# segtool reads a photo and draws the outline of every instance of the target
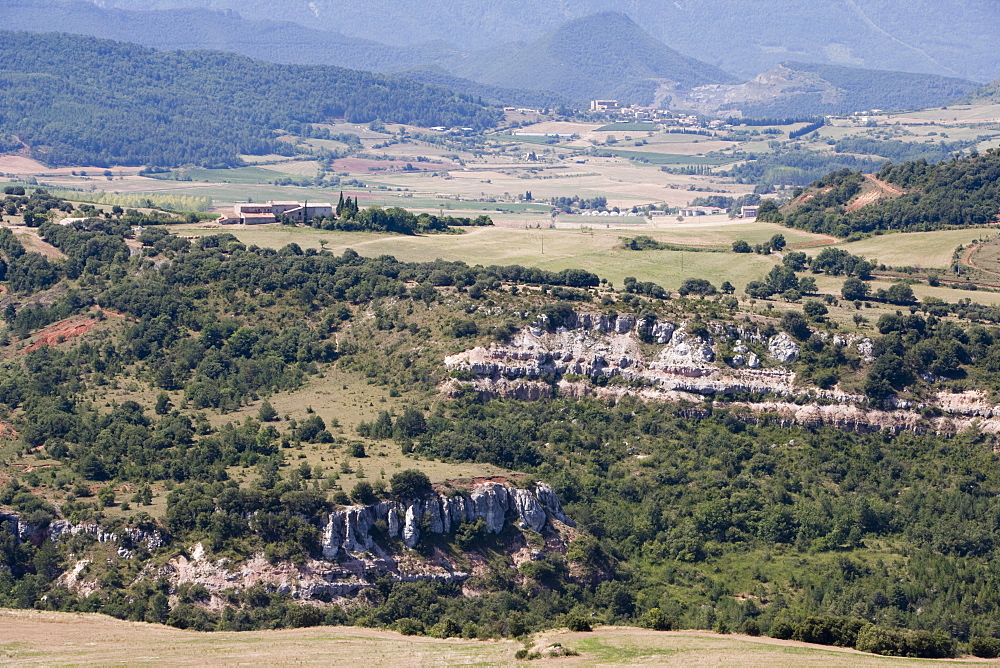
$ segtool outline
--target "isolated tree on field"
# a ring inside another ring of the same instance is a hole
[[[868,284],[855,277],[846,279],[841,290],[842,297],[846,300],[852,301],[859,300],[863,300],[867,298],[869,293],[869,288]]]
[[[157,414],[162,415],[167,413],[173,405],[170,401],[168,393],[160,392],[157,397],[154,409]]]

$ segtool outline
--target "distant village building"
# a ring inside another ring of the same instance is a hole
[[[273,223],[277,221],[272,207],[270,203],[248,203],[246,204],[237,204],[234,208],[235,218],[232,222],[238,222],[244,224],[251,225]]]
[[[295,201],[284,201],[276,202],[272,201],[265,203],[242,203],[234,205],[234,218],[225,217],[219,221],[223,223],[240,223],[248,225],[266,224],[276,222],[279,216],[284,216],[295,222],[304,223],[318,217],[330,218],[333,214],[333,206],[329,203],[302,203]]]
[[[740,217],[745,219],[748,218],[756,218],[758,214],[759,206],[742,206],[741,208]]]
[[[680,209],[680,215],[684,217],[691,217],[711,215],[725,214],[729,212],[729,209],[718,207],[698,206],[700,207],[686,207]]]
[[[616,100],[591,100],[590,111],[610,111],[619,109],[619,102]]]

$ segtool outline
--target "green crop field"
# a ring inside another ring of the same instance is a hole
[[[553,145],[557,145],[564,140],[569,138],[552,137],[546,136],[534,136],[503,134],[497,134],[495,135],[489,135],[489,139],[492,139],[503,142],[512,142],[526,144]]]
[[[610,154],[615,156],[656,165],[672,165],[676,164],[716,166],[734,162],[733,157],[684,155],[680,154],[668,154],[642,151],[607,148],[602,148],[598,151],[603,154]]]
[[[286,173],[273,169],[268,169],[257,166],[229,169],[190,168],[178,170],[177,174],[196,181],[219,183],[267,183],[282,177],[301,178],[301,175]]]
[[[646,132],[657,131],[658,129],[654,123],[612,123],[598,128],[593,132],[613,132],[617,131],[622,132],[628,131],[639,132]]]

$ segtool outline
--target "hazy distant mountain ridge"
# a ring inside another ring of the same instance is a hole
[[[619,12],[603,12],[567,23],[477,72],[475,63],[465,68],[478,81],[491,85],[555,92],[574,99],[616,98],[635,103],[651,104],[658,81],[666,80],[690,87],[708,84],[737,83],[737,78],[716,67],[681,54],[650,36],[626,15]]]
[[[657,0],[641,3],[635,0],[506,0],[501,3],[485,0],[102,0],[102,5],[138,9],[201,7],[237,10],[247,17],[291,20],[316,29],[334,30],[383,42],[404,45],[438,38],[470,51],[506,42],[531,41],[568,21],[604,11],[624,11],[654,37],[687,54],[748,78],[782,62],[790,60],[957,76],[986,82],[1000,75],[1000,52],[995,47],[995,32],[1000,23],[1000,4],[991,0],[833,0],[823,3],[806,3],[801,0]]]
[[[397,47],[336,32],[307,27],[284,20],[251,20],[232,10],[220,11],[195,7],[144,11],[100,7],[85,0],[6,0],[3,10],[3,29],[42,32],[65,32],[134,43],[153,48],[167,50],[204,49],[231,51],[277,63],[321,64],[373,71],[386,71],[403,68],[453,55],[457,50],[444,43]]]
[[[783,62],[743,83],[722,69],[674,50],[648,32],[665,12],[675,11],[657,5],[644,8],[642,28],[624,12],[601,12],[569,21],[531,41],[498,45],[465,38],[460,49],[439,41],[399,46],[283,21],[251,20],[232,10],[205,9],[198,0],[110,0],[136,9],[103,8],[85,0],[8,0],[4,9],[5,26],[40,31],[58,30],[130,41],[160,49],[206,48],[227,50],[282,63],[327,64],[364,70],[387,72],[445,86],[487,101],[517,106],[544,107],[584,104],[594,98],[614,98],[629,103],[653,104],[726,116],[735,112],[757,116],[812,115],[878,108],[897,109],[944,105],[973,92],[975,85],[959,78],[864,70],[823,63],[807,64],[811,53],[795,50],[799,36],[792,36],[785,46],[761,46],[772,56],[787,55]],[[741,10],[710,16],[703,13],[723,0],[679,3],[686,14],[666,35],[670,44],[686,43],[701,29],[684,22],[697,14],[707,22],[709,39]],[[752,17],[728,35],[727,45],[742,44],[743,54],[752,61],[760,19]],[[511,9],[505,4],[478,16],[473,34]],[[856,31],[864,32],[864,0],[849,0]],[[323,24],[328,6],[317,0],[305,20],[314,26]],[[280,0],[289,10],[283,18],[302,19],[302,5]],[[828,56],[854,62],[847,46],[828,49]],[[553,16],[544,1],[533,15],[541,26]],[[366,13],[394,12],[394,0],[382,0]],[[801,18],[795,13],[772,17],[771,23],[792,25]],[[845,4],[843,0],[816,9],[818,20]],[[267,12],[253,0],[239,9],[260,16]],[[437,36],[440,26],[436,23],[419,32],[419,39]],[[343,13],[340,29],[347,30],[359,17]],[[463,14],[436,17],[440,23],[471,19]],[[398,26],[386,24],[382,39],[391,39]],[[897,55],[911,53],[908,46],[896,44]],[[974,0],[958,0],[958,14]],[[212,7],[225,7],[230,0],[213,0]],[[919,63],[924,56],[916,54],[911,62]],[[428,7],[438,0],[421,0]]]

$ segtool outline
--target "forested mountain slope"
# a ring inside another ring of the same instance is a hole
[[[561,94],[540,90],[515,89],[485,84],[455,76],[438,66],[394,70],[392,76],[414,81],[445,87],[490,103],[539,109],[564,107],[571,109],[585,107],[582,102]]]
[[[70,35],[2,32],[0,41],[0,148],[9,151],[27,145],[31,156],[52,165],[90,164],[95,165],[238,165],[240,154],[290,153],[295,148],[277,139],[277,131],[294,125],[342,118],[361,123],[377,119],[423,125],[490,127],[499,119],[499,111],[443,88],[362,72],[325,66],[279,65],[227,53],[200,51],[160,52],[130,44]]]
[[[963,101],[969,103],[980,103],[993,104],[1000,103],[1000,79],[996,79],[968,95]]]

